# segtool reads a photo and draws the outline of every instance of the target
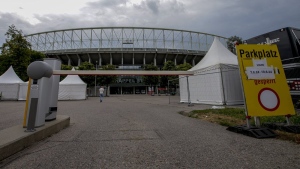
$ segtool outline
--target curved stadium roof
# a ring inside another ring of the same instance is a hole
[[[178,64],[186,62],[190,63],[194,65],[199,62],[208,50],[213,41],[214,37],[218,37],[223,44],[226,45],[226,38],[216,35],[206,33],[191,31],[174,29],[139,27],[92,27],[90,28],[82,28],[58,30],[37,33],[26,35],[26,39],[31,43],[32,49],[43,52],[49,57],[59,58],[63,63],[73,65],[73,66],[80,65],[81,62],[86,61],[101,65],[107,64],[124,65],[140,65],[150,63],[154,61],[158,65],[162,65],[165,61],[170,60],[177,62]]]

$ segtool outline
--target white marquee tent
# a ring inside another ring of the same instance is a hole
[[[0,77],[0,92],[2,95],[1,100],[18,100],[19,91],[19,87],[21,83],[24,83],[17,75],[14,70],[12,66],[10,66],[8,70],[2,75]]]
[[[59,83],[59,89],[58,100],[81,100],[86,99],[86,96],[87,84],[83,82],[81,78],[77,75],[69,75]],[[71,71],[75,71],[74,67]]]
[[[27,82],[21,83],[19,85],[19,89],[18,100],[26,100],[27,98],[28,84],[28,80]]]
[[[203,59],[199,63],[188,71],[194,71],[194,76],[191,76],[188,78],[190,95],[190,101],[188,98],[187,81],[187,77],[181,77],[179,81],[180,85],[180,102],[186,102],[207,104],[218,105],[235,105],[244,103],[238,65],[237,56],[233,54],[216,38],[215,38],[213,43],[209,50]]]

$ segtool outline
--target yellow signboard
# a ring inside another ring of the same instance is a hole
[[[272,116],[285,115],[290,114],[294,116],[295,112],[289,91],[289,89],[282,65],[279,53],[276,45],[247,45],[243,44],[237,46],[237,51],[238,59],[240,70],[244,91],[245,98],[247,109],[248,116]]]

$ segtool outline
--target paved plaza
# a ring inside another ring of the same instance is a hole
[[[171,96],[171,105],[168,96],[129,95],[105,97],[102,103],[95,96],[82,101],[58,101],[58,114],[70,116],[71,126],[51,136],[0,162],[0,168],[41,168],[45,169],[62,168],[134,168],[201,168],[209,169],[226,168],[258,168],[269,169],[277,168],[294,169],[300,167],[300,145],[291,142],[274,139],[258,139],[227,131],[226,127],[200,120],[180,115],[178,111],[189,111],[195,109],[204,109],[211,108],[211,105],[197,105],[190,107],[179,102],[179,96]],[[22,124],[25,105],[25,101],[0,101],[0,130]]]

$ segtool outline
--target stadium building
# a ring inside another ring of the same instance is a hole
[[[158,28],[136,27],[95,27],[89,28],[68,29],[43,32],[26,35],[26,39],[31,43],[33,50],[39,51],[44,53],[46,57],[59,59],[64,64],[76,67],[81,65],[81,63],[86,62],[94,64],[96,68],[108,64],[115,65],[117,70],[132,69],[139,70],[144,65],[152,63],[161,69],[166,61],[172,61],[177,65],[185,63],[189,63],[193,66],[197,64],[204,56],[212,44],[214,37],[219,37],[219,39],[226,47],[226,38],[216,35],[192,31]],[[142,77],[136,76],[119,76],[116,84],[110,84],[110,94],[142,94],[147,92],[147,86],[142,82]]]

